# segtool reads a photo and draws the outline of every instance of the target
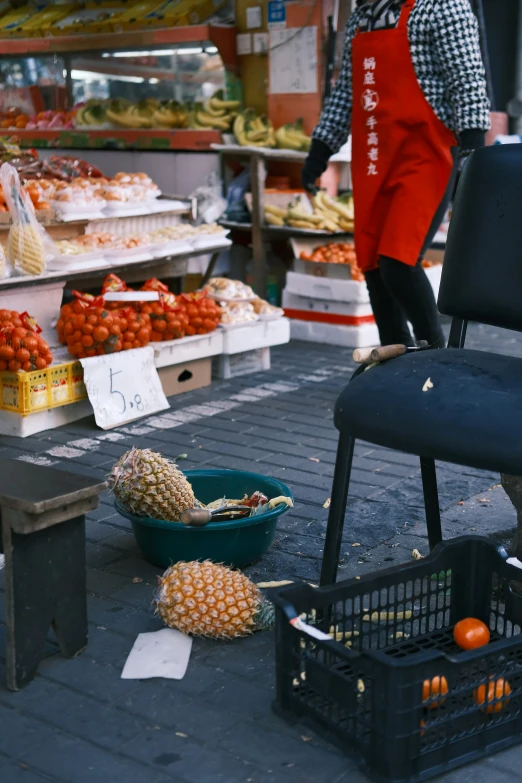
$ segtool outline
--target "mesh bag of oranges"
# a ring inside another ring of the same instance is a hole
[[[169,291],[167,285],[154,278],[147,281],[142,287],[141,291],[157,291],[160,299],[156,302],[142,302],[139,307],[141,313],[149,316],[151,320],[152,332],[151,340],[155,342],[169,341],[184,337],[189,326],[189,321],[184,308],[180,303],[175,295]]]
[[[104,298],[106,294],[113,293],[120,293],[132,291],[133,289],[129,288],[125,282],[114,273],[110,273],[105,279],[102,288],[102,295]],[[105,308],[110,311],[115,310],[119,310],[122,306],[121,302],[111,301],[105,301]],[[126,306],[135,307],[135,303],[131,303]]]
[[[189,321],[189,324],[186,330],[186,335],[201,335],[209,333],[215,330],[221,321],[221,309],[214,300],[208,297],[206,290],[188,294],[182,294],[179,299],[181,305],[185,311]]]
[[[41,336],[41,330],[36,321],[26,312],[22,313],[3,309],[0,312],[0,371],[8,370],[12,372],[42,370],[48,367],[53,362],[53,356],[48,344]]]
[[[107,310],[103,298],[74,291],[75,301],[62,307],[57,325],[57,331],[60,342],[67,345],[69,353],[76,358],[84,358],[114,353],[124,350],[145,347],[150,341],[152,329],[149,315],[136,312],[132,307],[111,311]]]

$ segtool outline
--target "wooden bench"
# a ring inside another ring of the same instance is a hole
[[[0,459],[0,513],[5,561],[5,587],[7,638],[6,652],[8,689],[18,690],[33,679],[44,647],[49,628],[52,624],[62,654],[67,657],[77,656],[87,645],[86,565],[85,560],[85,514],[98,506],[100,493],[107,487],[105,482],[51,468],[18,461]]]

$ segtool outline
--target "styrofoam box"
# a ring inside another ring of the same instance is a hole
[[[306,274],[288,271],[286,281],[286,291],[290,293],[305,297],[332,301],[365,304],[369,303],[368,291],[365,283],[351,280],[342,280],[318,277]]]
[[[297,340],[354,348],[370,347],[380,344],[379,336],[377,328],[374,324],[367,324],[360,326],[344,326],[296,320],[290,320],[292,340]]]
[[[21,313],[27,311],[31,316],[35,317],[42,330],[42,336],[50,345],[56,342],[55,324],[59,316],[65,282],[52,282],[39,285],[19,287],[13,290],[5,289],[0,292],[0,308],[4,309],[15,310]]]
[[[57,428],[92,415],[93,411],[89,400],[85,399],[64,406],[32,413],[26,416],[10,411],[0,410],[0,435],[24,438],[45,431]]]
[[[284,288],[282,298],[282,307],[286,309],[305,311],[356,317],[363,317],[374,316],[370,303],[346,302],[314,298],[312,297],[301,296],[285,289]]]
[[[242,353],[260,348],[265,348],[288,343],[290,339],[290,325],[288,319],[280,318],[269,321],[260,321],[240,327],[223,331],[223,354],[228,355]]]
[[[151,343],[154,349],[155,364],[157,368],[161,368],[215,356],[222,354],[223,350],[223,331],[219,329],[207,335],[197,335],[176,340],[157,343]]]
[[[369,295],[365,282],[359,282],[351,280],[343,280],[320,277],[296,272],[288,272],[286,280],[286,291],[305,297],[330,301],[369,304]],[[425,270],[432,286],[436,297],[438,296],[442,271],[442,264],[437,264]]]
[[[257,372],[270,370],[271,364],[270,347],[265,347],[249,351],[230,355],[223,354],[213,358],[212,377],[221,380],[225,380]]]

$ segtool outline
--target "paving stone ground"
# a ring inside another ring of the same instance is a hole
[[[274,638],[270,631],[231,643],[195,640],[188,672],[183,681],[121,681],[121,669],[138,633],[162,628],[150,607],[159,569],[142,560],[128,522],[116,513],[109,494],[87,519],[87,545],[90,639],[86,652],[74,661],[61,658],[51,637],[37,679],[20,693],[7,692],[4,682],[4,599],[0,594],[0,783],[295,783],[362,783],[365,779],[351,760],[306,729],[285,724],[270,710],[274,694]],[[294,343],[273,351],[273,371],[213,384],[210,388],[171,399],[170,417],[161,416],[104,434],[90,419],[27,439],[0,438],[0,455],[100,477],[107,473],[115,459],[133,444],[154,449],[174,458],[185,452],[184,468],[210,466],[251,469],[281,478],[294,488],[297,508],[281,518],[275,543],[263,560],[246,571],[254,581],[300,578],[318,580],[327,513],[323,506],[330,493],[337,442],[332,420],[333,403],[353,370],[349,350]],[[418,464],[416,458],[358,443],[342,554],[340,579],[410,560],[413,548],[428,553]],[[445,538],[474,531],[509,540],[517,516],[499,485],[499,475],[441,464],[439,476]],[[520,751],[516,748],[445,776],[446,783],[506,783],[519,775]],[[470,328],[469,346],[522,356],[522,345],[517,335],[479,326]]]

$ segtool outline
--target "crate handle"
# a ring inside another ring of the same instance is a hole
[[[311,637],[321,641],[332,641],[332,636],[323,632],[317,628],[306,623],[299,617],[296,617],[289,621],[292,626],[296,629],[300,631],[305,633]]]
[[[522,571],[522,562],[518,558],[509,556],[504,546],[500,544],[497,548],[497,552],[506,563],[507,564],[516,568]]]

